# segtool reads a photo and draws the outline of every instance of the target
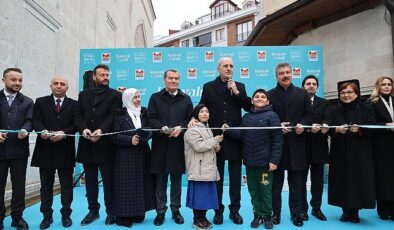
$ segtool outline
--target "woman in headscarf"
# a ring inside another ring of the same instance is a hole
[[[354,223],[360,223],[359,210],[364,208],[373,209],[375,206],[375,197],[374,174],[371,129],[359,127],[361,125],[370,125],[375,123],[373,110],[371,106],[360,101],[360,90],[358,80],[350,80],[338,83],[339,104],[332,109],[330,125],[339,126],[334,129],[330,130],[331,140],[331,145],[329,163],[328,203],[332,205],[341,207],[343,212],[340,221],[345,222],[350,221]]]
[[[144,220],[146,212],[155,208],[154,181],[152,176],[149,172],[150,152],[150,148],[148,142],[151,136],[150,132],[140,130],[146,128],[147,120],[147,109],[141,106],[141,94],[137,89],[131,88],[124,91],[122,96],[123,108],[115,115],[113,131],[119,133],[113,136],[112,140],[116,147],[114,166],[113,209],[114,214],[117,218],[116,223],[122,226],[131,227],[133,222],[140,223]]]
[[[374,158],[375,168],[376,191],[377,201],[377,212],[379,217],[383,220],[394,219],[394,156],[392,147],[394,140],[394,128],[389,129],[377,129],[373,137]],[[394,100],[393,79],[386,76],[380,76],[377,80],[370,98],[370,101],[374,109],[377,125],[388,126],[394,126],[394,117],[393,104]]]

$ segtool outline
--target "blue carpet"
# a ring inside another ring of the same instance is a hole
[[[304,223],[303,229],[333,229],[337,230],[342,229],[394,229],[394,221],[383,221],[378,218],[376,214],[376,210],[361,210],[360,213],[361,222],[358,224],[340,222],[339,218],[341,214],[341,209],[333,206],[327,205],[327,194],[325,191],[322,210],[326,215],[329,221],[323,222],[319,221],[314,217],[310,215],[310,220]],[[108,226],[104,225],[106,215],[104,210],[103,193],[100,189],[100,202],[103,206],[100,210],[100,219],[87,226],[80,226],[80,222],[87,213],[87,202],[85,196],[85,187],[77,187],[74,191],[74,200],[72,206],[73,212],[71,216],[74,225],[68,229],[120,229],[127,229],[116,225]],[[192,210],[186,207],[182,207],[181,212],[185,219],[185,224],[181,225],[175,224],[171,218],[171,214],[169,210],[166,215],[166,219],[163,225],[159,227],[153,226],[153,220],[156,214],[154,210],[147,213],[145,221],[140,224],[133,224],[133,229],[169,229],[173,230],[180,229],[192,229]],[[242,186],[242,206],[240,212],[244,219],[244,225],[236,225],[231,222],[228,217],[228,208],[224,214],[224,225],[214,225],[212,229],[227,229],[250,229],[250,223],[253,219],[252,206],[251,208],[250,197],[246,187]],[[25,210],[24,215],[25,220],[29,223],[31,229],[39,229],[39,225],[42,219],[42,215],[39,210],[39,203]],[[293,226],[290,220],[289,212],[287,204],[288,196],[288,192],[283,192],[282,221],[280,225],[275,225],[273,229],[297,229],[297,227]],[[60,205],[60,196],[54,196],[54,222],[49,229],[64,229],[61,224]],[[12,218],[8,217],[4,221],[5,229],[15,229],[10,226]],[[224,203],[228,205],[228,187],[225,187]],[[186,187],[184,186],[182,196],[182,204],[185,204]],[[207,213],[208,218],[211,220],[214,214],[213,210]],[[262,225],[259,229],[265,229]]]

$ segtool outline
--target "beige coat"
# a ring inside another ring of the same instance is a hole
[[[216,152],[220,151],[220,146],[218,142],[214,139],[211,129],[207,128],[202,122],[198,122],[194,128],[188,129],[185,133],[184,137],[185,151],[186,171],[188,180],[197,181],[218,181],[220,178],[217,168],[216,161]]]

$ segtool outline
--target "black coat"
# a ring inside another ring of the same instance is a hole
[[[21,93],[17,93],[10,107],[8,106],[8,102],[3,90],[0,91],[0,112],[1,116],[0,125],[1,123],[0,129],[9,130],[17,130],[24,129],[29,132],[32,131],[32,127],[33,105],[34,105],[33,100],[26,96]],[[17,132],[11,132],[7,133],[7,137],[6,141],[0,144],[0,160],[15,159],[25,158],[29,157],[29,137],[19,140]]]
[[[376,188],[376,192],[377,200],[394,201],[394,157],[393,150],[394,136],[394,132],[389,130],[383,129],[376,129],[373,138],[374,153]],[[388,111],[381,100],[380,98],[376,104],[372,104],[374,109],[375,118],[378,125],[384,125],[393,122]],[[392,96],[392,100],[394,103],[394,99]]]
[[[143,216],[145,212],[156,208],[155,198],[154,177],[149,172],[151,154],[147,139],[150,139],[151,133],[145,131],[118,133],[111,138],[116,147],[114,166],[113,210],[113,214],[118,217]],[[124,107],[115,115],[113,131],[116,132],[130,130],[134,130],[135,127],[126,109]],[[141,122],[142,128],[146,128],[148,115],[146,108],[142,108],[141,113]],[[132,137],[136,134],[140,136],[140,142],[137,146],[132,145]]]
[[[281,122],[289,122],[292,127],[299,123],[303,125],[311,125],[313,116],[312,109],[310,102],[310,99],[305,90],[292,85],[288,88],[286,93],[277,83],[277,86],[268,92],[270,103],[273,107],[273,111],[277,113]],[[306,159],[306,129],[301,135],[297,135],[293,129],[292,131],[284,136],[284,142],[281,162],[279,166],[284,169],[299,170],[306,169],[307,160]]]
[[[156,129],[161,129],[164,125],[170,128],[180,126],[185,129],[189,121],[190,121],[193,108],[193,105],[189,96],[179,90],[176,96],[172,97],[164,88],[160,91],[153,94],[150,98],[148,107],[149,121],[149,127]],[[153,173],[172,173],[179,174],[185,172],[184,141],[183,138],[184,130],[177,138],[171,137],[169,139],[168,135],[155,131],[152,136],[152,148],[151,171]]]
[[[33,127],[35,131],[40,132],[43,130],[54,131],[62,131],[66,134],[75,134],[76,131],[73,120],[73,115],[78,104],[76,100],[66,97],[64,99],[61,107],[60,112],[56,112],[56,108],[54,98],[52,95],[38,98],[34,106],[33,119]],[[60,141],[54,142],[48,139],[46,140],[42,139],[40,134],[38,133],[32,159],[31,166],[47,168],[71,168],[75,166],[75,137],[68,136]]]
[[[306,134],[307,146],[307,160],[308,164],[323,164],[328,163],[329,154],[328,141],[328,134],[322,134],[321,132],[313,133],[308,131]],[[320,124],[327,123],[329,119],[330,107],[328,101],[315,95],[312,108],[313,108],[313,123]]]
[[[210,114],[209,123],[209,127],[221,127],[225,122],[231,127],[239,127],[242,119],[242,108],[246,111],[250,111],[251,104],[251,100],[246,93],[244,84],[239,82],[235,82],[240,95],[231,95],[230,90],[223,91],[221,79],[220,76],[214,80],[204,84],[200,104],[205,104],[208,108]],[[218,157],[224,157],[225,160],[238,160],[242,159],[242,142],[238,140],[233,139],[225,134],[224,140],[220,143],[221,147]],[[213,134],[216,135],[221,134],[221,130],[213,130]]]
[[[329,161],[330,166],[329,171],[328,201],[329,204],[348,209],[375,208],[375,186],[372,145],[371,134],[372,130],[360,128],[360,133],[351,133],[349,130],[346,134],[335,133],[335,129],[330,129],[331,141],[331,145]],[[375,120],[372,107],[368,104],[364,104],[358,101],[356,101],[345,107],[341,104],[332,108],[332,120],[329,124],[335,126],[347,124],[368,125],[374,124]]]
[[[84,129],[89,129],[93,132],[98,129],[102,129],[102,133],[107,133],[112,130],[114,113],[122,107],[122,94],[114,89],[109,88],[99,94],[95,94],[95,89],[88,89],[79,93],[78,104],[74,117],[74,124],[81,135]],[[95,143],[80,136],[77,154],[77,161],[81,163],[92,164],[113,164],[114,148],[110,136],[103,136]]]

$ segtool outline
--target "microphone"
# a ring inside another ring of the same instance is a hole
[[[233,90],[229,85],[230,81],[228,80],[232,80],[232,76],[228,78],[227,83],[228,87],[230,91],[230,95],[233,96]]]

